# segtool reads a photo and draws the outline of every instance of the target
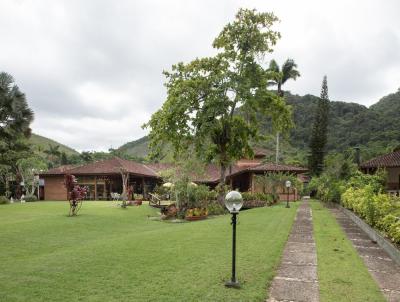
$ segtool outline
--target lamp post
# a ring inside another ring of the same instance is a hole
[[[291,181],[289,180],[288,179],[285,183],[285,185],[287,189],[287,203],[286,208],[290,208],[289,203],[289,192],[291,185]]]
[[[232,273],[231,280],[226,282],[225,285],[226,287],[235,288],[240,288],[240,284],[236,278],[236,230],[237,216],[243,204],[243,199],[240,193],[236,191],[230,191],[225,198],[225,205],[226,207],[232,215],[231,222],[233,231],[232,242]]]

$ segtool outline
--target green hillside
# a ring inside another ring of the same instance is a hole
[[[59,145],[59,151],[61,152],[65,152],[67,156],[76,155],[80,154],[75,150],[65,145],[59,143],[53,140],[36,134],[32,134],[29,140],[33,147],[33,150],[39,154],[43,154],[43,151],[49,149],[49,145],[54,146],[52,147]]]
[[[369,108],[359,104],[336,101],[331,101],[327,152],[342,152],[357,146],[361,146],[362,161],[377,155],[392,151],[396,146],[400,145],[400,124],[398,114],[400,110],[400,90],[385,97]],[[286,100],[293,108],[293,117],[295,126],[287,137],[282,138],[281,145],[281,156],[283,162],[305,164],[307,160],[308,148],[314,116],[315,108],[318,98],[312,95],[299,96],[286,93]],[[148,154],[148,147],[149,141],[147,135],[137,140],[125,144],[117,150],[123,153],[144,157]],[[256,144],[271,150],[275,150],[275,136],[269,135],[267,140]],[[269,120],[264,120],[263,133],[271,133]],[[271,155],[269,160],[273,160],[275,155]]]
[[[137,140],[129,142],[123,145],[117,149],[117,151],[130,156],[145,157],[147,156],[148,152],[149,138],[146,136],[143,137]]]

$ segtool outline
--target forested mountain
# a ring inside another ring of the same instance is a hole
[[[29,142],[32,146],[34,152],[39,154],[43,154],[45,150],[48,150],[52,145],[52,147],[59,146],[59,151],[64,153],[69,156],[79,154],[77,151],[67,146],[53,140],[33,133],[29,139]]]
[[[369,108],[359,104],[336,101],[331,101],[329,119],[327,152],[343,152],[358,145],[361,149],[362,161],[377,155],[392,151],[396,146],[400,145],[400,90],[385,97]],[[315,108],[318,98],[312,95],[298,96],[286,92],[285,96],[287,101],[293,108],[293,117],[295,125],[290,134],[282,139],[281,148],[281,161],[288,163],[306,164],[310,137],[315,112]],[[117,150],[130,155],[146,156],[148,152],[148,138],[145,136],[138,140],[126,143]],[[257,145],[274,151],[275,145],[275,140],[273,135],[269,135],[265,141],[258,142]],[[266,133],[270,133],[270,123],[265,120],[264,127]],[[272,154],[270,160],[275,158]]]

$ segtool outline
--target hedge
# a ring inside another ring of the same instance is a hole
[[[400,244],[400,198],[381,193],[380,192],[376,193],[374,189],[371,185],[367,185],[361,188],[349,187],[342,195],[342,205],[351,210],[366,221],[370,225],[386,234],[395,244]]]

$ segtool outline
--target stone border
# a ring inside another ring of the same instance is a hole
[[[379,246],[386,251],[395,262],[400,265],[400,250],[395,247],[389,240],[385,238],[365,222],[359,217],[351,211],[339,205],[338,208],[340,210],[344,213],[356,224],[373,240],[376,241]]]

